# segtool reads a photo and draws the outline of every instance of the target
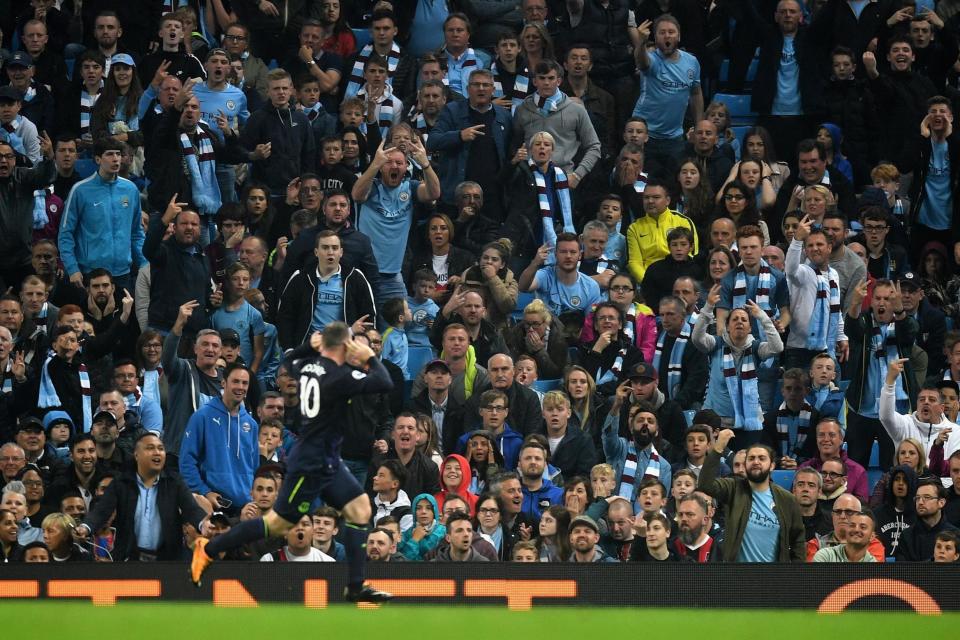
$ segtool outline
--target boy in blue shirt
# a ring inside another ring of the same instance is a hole
[[[626,237],[620,232],[623,212],[623,200],[615,194],[608,194],[601,200],[596,218],[606,225],[608,232],[608,239],[605,252],[608,257],[616,262],[618,270],[622,270],[625,264],[626,252]]]
[[[437,276],[430,269],[422,269],[415,272],[413,286],[414,296],[408,296],[408,307],[411,313],[412,320],[405,325],[406,334],[409,346],[418,346],[431,347],[429,333],[440,310],[433,298],[437,282]]]
[[[326,111],[320,99],[321,93],[319,81],[311,76],[306,76],[298,80],[297,91],[297,107],[307,116],[314,134],[317,148],[319,148],[321,140],[335,134],[337,126],[337,118],[332,114]]]
[[[407,323],[412,321],[411,313],[405,298],[392,298],[385,303],[383,309],[384,320],[389,326],[382,336],[383,344],[382,359],[396,364],[403,372],[405,381],[413,379],[408,370],[408,339],[403,327]]]

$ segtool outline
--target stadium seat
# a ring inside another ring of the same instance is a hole
[[[795,474],[795,470],[774,470],[771,475],[773,482],[788,491],[792,491],[793,480]]]
[[[519,323],[523,317],[523,310],[534,298],[534,294],[527,292],[519,292],[518,295],[517,302],[514,309],[511,313],[511,319],[514,324]]]
[[[730,127],[730,131],[734,134],[735,138],[740,142],[742,149],[745,145],[745,141],[744,139],[748,131],[754,127],[747,125],[742,125],[740,126],[734,126]]]
[[[688,427],[692,426],[694,417],[697,411],[691,410],[687,410],[683,412],[685,418],[686,424]]]
[[[736,126],[751,125],[755,124],[758,114],[752,111],[750,103],[751,96],[744,94],[728,94],[718,93],[713,96],[713,101],[718,102],[722,102],[728,107],[732,125]]]
[[[884,472],[878,469],[871,469],[867,471],[868,486],[868,490],[871,495],[876,485],[881,479]]]
[[[879,454],[879,446],[878,442],[874,441],[871,450],[868,469],[877,469],[880,467]]]
[[[549,391],[562,389],[562,379],[551,379],[549,380],[537,380],[532,384],[532,388],[542,393],[545,393]]]
[[[372,43],[372,37],[369,29],[359,29],[355,28],[351,29],[356,41],[356,47],[358,51],[368,44]]]
[[[416,378],[417,374],[421,371],[423,367],[435,357],[433,349],[429,347],[417,346],[410,346],[408,352],[408,370],[412,378]]]

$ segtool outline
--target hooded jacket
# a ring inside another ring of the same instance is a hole
[[[504,470],[515,470],[518,464],[520,451],[523,441],[523,437],[516,431],[511,428],[508,424],[504,424],[503,429],[500,433],[495,435],[495,447],[502,457]],[[466,444],[472,432],[469,432],[462,435],[457,441],[456,450],[462,454],[466,452]]]
[[[550,506],[563,504],[563,489],[555,485],[549,480],[544,477],[541,487],[535,491],[531,491],[524,484],[522,487],[523,499],[521,513],[535,522],[539,522],[543,511],[546,511]]]
[[[846,177],[849,181],[854,182],[853,170],[850,161],[842,154],[842,146],[844,139],[841,128],[837,125],[830,122],[824,122],[819,125],[820,128],[826,129],[832,140],[834,158],[831,164]]]
[[[285,350],[296,347],[307,340],[314,313],[318,280],[317,261],[313,260],[303,269],[294,272],[281,293],[277,311],[277,327],[280,347]],[[371,321],[376,317],[373,289],[363,272],[355,268],[345,268],[341,266],[340,273],[343,289],[343,316],[346,323],[350,325],[362,316],[367,315]]]
[[[192,492],[204,495],[212,491],[220,493],[238,506],[247,502],[255,471],[259,465],[258,424],[240,403],[238,416],[231,416],[220,397],[216,397],[195,412],[188,422],[180,451],[180,473]]]
[[[472,476],[470,465],[466,458],[457,454],[449,454],[444,458],[439,470],[439,480],[441,491],[434,495],[440,509],[442,509],[445,502],[446,497],[452,493],[464,498],[468,502],[469,514],[471,517],[475,514],[478,497],[470,491],[470,487]],[[449,460],[453,460],[459,463],[461,471],[461,479],[459,484],[455,491],[451,492],[447,489],[443,478],[444,472],[444,468]]]
[[[402,489],[398,491],[396,499],[391,503],[385,502],[380,499],[379,495],[374,495],[373,502],[375,509],[372,521],[374,523],[387,516],[392,516],[398,521],[401,531],[406,531],[414,525],[410,499]]]
[[[412,561],[421,560],[426,553],[437,547],[444,538],[446,533],[446,528],[439,520],[439,508],[436,500],[431,494],[423,493],[416,496],[412,502],[412,510],[414,514],[413,526],[402,533],[401,542],[398,548],[399,552],[408,560]],[[434,512],[434,520],[427,533],[421,540],[417,541],[412,538],[413,532],[417,526],[416,515],[416,507],[423,500],[428,500]]]
[[[353,224],[347,224],[336,230],[341,242],[343,253],[340,264],[346,269],[359,267],[374,289],[376,289],[379,277],[379,268],[369,237],[356,229]],[[315,257],[314,252],[317,234],[329,228],[321,219],[320,224],[303,230],[297,238],[288,245],[287,255],[282,272],[280,288],[287,283],[297,270],[303,270]]]
[[[897,552],[900,536],[916,522],[916,516],[914,500],[917,486],[917,476],[914,470],[908,465],[900,465],[891,469],[886,476],[883,503],[874,512],[876,524],[876,534],[883,544],[887,556],[894,556]],[[904,501],[904,508],[901,512],[895,508],[895,500],[893,492],[893,481],[899,474],[903,474],[908,488]]]

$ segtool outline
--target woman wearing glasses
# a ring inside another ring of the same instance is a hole
[[[656,319],[652,309],[644,303],[642,296],[637,290],[635,281],[629,273],[623,272],[612,277],[607,292],[608,300],[616,304],[624,314],[625,321],[622,331],[642,353],[646,362],[652,361],[655,349],[657,336]],[[596,337],[593,320],[593,312],[586,314],[585,323],[580,337],[583,344],[591,343]]]
[[[763,246],[770,244],[770,235],[767,225],[761,218],[753,190],[737,179],[725,184],[722,190],[716,218],[730,218],[738,228],[745,225],[755,225],[760,227],[763,234]]]

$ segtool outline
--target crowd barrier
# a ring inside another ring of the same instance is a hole
[[[369,581],[398,595],[397,602],[463,605],[501,605],[516,609],[557,605],[640,607],[762,608],[817,610],[835,614],[846,609],[913,611],[927,615],[960,610],[960,566],[900,563],[873,565],[808,564],[804,565],[666,564],[462,564],[399,563],[369,565]],[[186,563],[127,564],[5,565],[0,572],[0,598],[86,599],[97,605],[113,605],[119,600],[151,600],[208,602],[221,607],[254,607],[263,602],[299,603],[308,608],[323,608],[342,601],[341,595],[347,579],[347,565],[337,563],[223,563],[211,567],[200,589],[189,583]]]

